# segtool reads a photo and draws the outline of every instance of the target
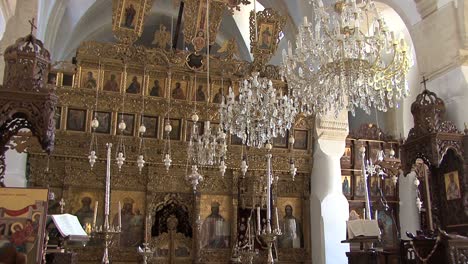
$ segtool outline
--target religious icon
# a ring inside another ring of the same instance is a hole
[[[198,30],[196,34],[195,38],[192,39],[192,44],[194,48],[197,52],[202,50],[205,46],[206,45],[205,32],[204,30]]]
[[[287,148],[288,146],[288,132],[285,132],[287,133],[283,136],[279,135],[275,138],[273,140],[273,145],[274,147],[283,148]]]
[[[73,86],[74,76],[75,75],[71,74],[63,73],[62,86]]]
[[[134,29],[136,23],[138,19],[138,14],[137,10],[139,9],[139,5],[138,1],[125,1],[124,7],[122,11],[123,11],[123,15],[121,17],[121,27],[129,28],[130,29]]]
[[[150,83],[149,94],[150,96],[159,97],[164,97],[164,80],[162,79],[153,79],[155,80],[150,80],[149,85]]]
[[[282,232],[282,235],[278,237],[278,248],[303,248],[303,234],[301,222],[301,214],[299,211],[300,206],[300,202],[295,199],[286,198],[278,201],[278,206],[279,215],[279,226]],[[273,221],[275,224],[276,220]]]
[[[231,137],[231,144],[234,145],[242,145],[243,143],[241,138],[236,135],[232,134]]]
[[[54,115],[55,123],[55,127],[56,129],[60,129],[61,123],[61,119],[62,115],[61,110],[62,112],[62,107],[57,107],[55,111],[55,117]]]
[[[158,117],[147,116],[143,116],[142,120],[142,124],[144,124],[146,128],[146,132],[143,135],[143,137],[153,138],[157,138],[158,121]]]
[[[228,248],[230,240],[230,217],[229,196],[215,195],[203,195],[201,198],[201,216],[203,220],[200,236],[201,244],[201,248]]]
[[[385,187],[384,192],[385,196],[394,196],[395,194],[395,186],[392,180],[387,178],[384,183],[385,183]]]
[[[98,72],[94,70],[90,70],[84,69],[82,70],[81,81],[81,87],[84,88],[91,89],[95,89],[97,86],[97,80]]]
[[[99,122],[99,125],[95,130],[96,133],[103,133],[108,134],[110,133],[111,123],[111,113],[109,112],[94,112],[94,115]]]
[[[453,171],[444,174],[445,185],[446,195],[447,200],[452,200],[459,199],[461,198],[458,171]]]
[[[197,84],[197,88],[195,89],[194,90],[194,96],[193,100],[199,102],[205,102],[207,98],[207,90],[205,85],[200,82],[200,83]]]
[[[378,223],[379,227],[381,231],[381,242],[384,247],[394,247],[397,241],[396,230],[396,224],[395,224],[392,216],[390,211],[380,210],[382,211],[378,211],[378,217],[377,215]]]
[[[172,127],[172,129],[169,135],[169,138],[172,140],[180,140],[181,134],[181,120],[179,119],[170,119],[170,123]],[[166,121],[165,119],[164,121]]]
[[[103,90],[106,91],[116,92],[120,92],[120,81],[121,73],[112,71],[105,71],[104,76],[104,83]]]
[[[144,223],[145,221],[143,213],[144,192],[137,192],[115,191],[112,196],[111,205],[112,225],[117,227],[119,224],[118,204],[121,203],[121,220],[120,247],[136,247],[142,242],[144,230]]]
[[[76,109],[68,109],[67,118],[67,130],[76,131],[80,131],[84,132],[85,130],[86,116],[86,110]]]
[[[141,81],[142,77],[141,76],[133,75],[128,75],[127,80],[127,86],[126,93],[139,94],[141,91]],[[133,76],[130,78],[128,77]]]
[[[351,192],[351,187],[350,189],[351,183],[350,176],[342,176],[342,193],[347,196],[349,196]]]
[[[50,72],[48,75],[48,79],[47,83],[52,85],[56,85],[57,79],[57,73]]]
[[[169,31],[168,33],[166,26],[160,23],[159,30],[155,31],[154,36],[154,40],[153,38],[152,44],[162,49],[166,49],[168,45],[169,45],[171,41],[171,36]]]
[[[186,137],[186,141],[189,141],[192,134],[193,126],[194,121],[187,121]],[[204,131],[204,122],[197,122],[198,131],[198,135],[202,135]]]
[[[293,147],[296,149],[307,150],[308,140],[308,131],[304,130],[294,130],[294,139],[295,139]]]
[[[176,81],[172,90],[171,95],[173,99],[184,100],[186,100],[186,82],[184,82]]]
[[[0,218],[0,241],[2,245],[2,250],[0,250],[0,262],[3,263],[42,263],[42,256],[44,236],[45,232],[46,212],[48,197],[48,189],[5,188],[0,188],[0,206],[2,214]],[[10,262],[8,255],[13,255],[12,261]]]
[[[257,45],[259,49],[265,50],[269,50],[272,48],[273,34],[273,24],[266,23],[262,23],[260,26],[258,43]]]
[[[126,126],[125,130],[122,131],[123,135],[128,136],[133,136],[134,132],[135,119],[135,115],[131,114],[123,114],[119,113],[118,116],[118,121],[117,126],[117,130],[118,128],[118,124],[123,120],[126,125]],[[118,134],[121,132],[118,130],[117,133]]]
[[[362,176],[356,176],[355,187],[355,195],[358,196],[364,196],[365,194],[365,182]]]
[[[215,88],[213,85],[212,96],[212,103],[222,104],[223,96],[227,94],[227,92],[225,89],[223,92],[223,88],[220,86]]]
[[[92,206],[94,201],[93,200],[90,196],[85,196],[81,198],[81,207],[77,210],[73,214],[78,217],[78,221],[79,220],[81,225],[84,226],[87,224],[91,224],[93,223],[94,213],[94,209]]]

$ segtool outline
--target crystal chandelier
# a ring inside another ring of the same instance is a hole
[[[286,78],[294,99],[301,111],[307,114],[315,114],[322,115],[333,110],[336,116],[342,109],[346,109],[354,115],[355,107],[359,107],[369,114],[372,107],[384,112],[390,107],[394,107],[394,102],[408,95],[409,91],[407,80],[407,75],[411,60],[408,46],[403,39],[397,39],[394,32],[390,32],[372,0],[363,0],[358,3],[354,0],[342,0],[329,7],[324,6],[322,0],[309,1],[312,5],[314,17],[314,23],[309,23],[305,16],[303,24],[299,26],[294,55],[290,44],[287,52],[283,50],[283,58],[282,75]]]
[[[263,147],[265,143],[272,142],[272,139],[279,136],[285,136],[286,131],[290,129],[294,121],[297,111],[293,101],[286,95],[282,95],[278,96],[276,90],[273,86],[272,81],[265,78],[259,77],[259,72],[253,72],[251,76],[240,83],[239,95],[237,99],[231,86],[225,101],[223,100],[220,109],[220,116],[224,129],[242,140],[243,144],[259,148]]]
[[[195,112],[191,117],[193,123],[189,140],[187,153],[189,158],[196,164],[204,166],[212,166],[216,165],[219,166],[221,174],[224,176],[226,168],[224,159],[227,151],[226,135],[219,126],[217,133],[212,133],[210,122],[207,120],[204,124],[204,132],[199,134],[199,117]]]

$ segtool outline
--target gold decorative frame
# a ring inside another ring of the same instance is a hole
[[[276,11],[270,8],[267,8],[262,11],[257,12],[256,17],[256,22],[254,11],[251,11],[250,16],[250,32],[251,52],[256,60],[263,65],[268,61],[277,50],[280,39],[280,35],[286,22],[286,17],[282,16]],[[267,28],[270,35],[270,39],[266,42],[262,43],[261,40],[261,33],[267,30]],[[268,47],[261,47],[267,43]]]
[[[206,8],[206,0],[185,0],[184,18],[184,26],[185,42],[190,44],[195,37],[196,37],[197,31],[202,30],[206,31],[206,25],[199,29],[199,17],[201,14],[201,7]],[[210,45],[214,44],[215,42],[218,30],[221,23],[222,16],[226,8],[226,3],[219,1],[211,1],[209,12],[209,41]]]
[[[112,19],[113,23],[113,31],[116,38],[121,42],[127,44],[131,44],[137,40],[141,35],[143,30],[144,20],[146,13],[151,9],[153,0],[113,0],[113,15]],[[125,9],[129,3],[138,5],[136,9],[134,9],[135,14],[133,20],[133,26],[127,27],[122,25],[122,20],[125,19],[124,15]]]

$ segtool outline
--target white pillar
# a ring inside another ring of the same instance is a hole
[[[311,229],[312,263],[317,263],[338,264],[347,263],[347,258],[345,254],[349,249],[349,244],[344,244],[340,242],[346,239],[346,222],[349,216],[349,205],[346,197],[342,194],[341,181],[341,174],[340,159],[344,152],[345,146],[345,139],[348,133],[347,112],[343,112],[337,119],[333,116],[318,118],[316,120],[316,132],[313,158],[314,162],[311,178],[311,194],[310,198],[311,202],[310,208],[311,220]]]

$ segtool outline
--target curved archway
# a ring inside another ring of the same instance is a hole
[[[399,102],[397,106],[384,113],[382,112],[372,111],[370,115],[359,109],[354,117],[349,113],[349,124],[350,130],[354,130],[364,123],[372,123],[377,124],[384,132],[397,138],[408,134],[409,130],[413,127],[413,122],[411,112],[410,113],[411,104],[415,99],[417,95],[421,91],[419,77],[419,70],[416,58],[416,53],[408,26],[407,22],[404,20],[404,16],[408,16],[409,10],[401,16],[392,6],[402,7],[394,4],[395,0],[384,0],[376,3],[376,5],[379,10],[389,29],[389,30],[402,33],[402,38],[409,44],[412,60],[412,64],[407,75],[408,83],[410,90],[410,95]],[[386,2],[391,2],[391,6]]]

